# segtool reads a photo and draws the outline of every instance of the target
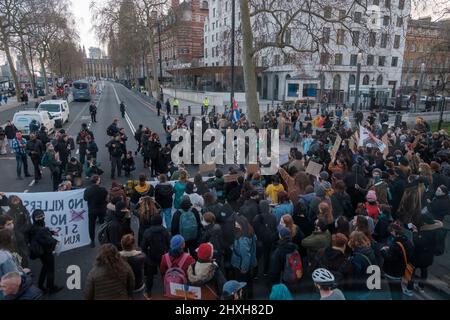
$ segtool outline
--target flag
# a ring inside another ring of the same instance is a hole
[[[363,126],[360,126],[360,128],[359,141],[358,146],[371,147],[373,147],[378,148],[382,153],[386,148],[387,147],[385,143],[379,139],[375,137],[375,135]]]

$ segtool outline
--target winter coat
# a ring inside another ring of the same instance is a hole
[[[406,180],[402,177],[397,177],[395,180],[390,183],[389,187],[390,193],[392,197],[390,204],[392,207],[392,214],[395,215],[397,211],[404,193],[406,186]]]
[[[335,192],[331,195],[332,211],[334,219],[336,219],[341,216],[344,216],[348,218],[353,217],[354,213],[354,212],[351,199],[349,195],[344,191],[345,192]]]
[[[443,227],[443,223],[440,221],[435,221],[435,223],[430,225],[426,224],[421,227],[418,233],[413,233],[414,251],[414,255],[412,263],[417,268],[427,268],[433,264],[436,247],[437,244],[436,231],[437,230]]]
[[[173,190],[175,195],[174,201],[174,205],[172,206],[176,209],[179,209],[181,199],[185,191],[186,183],[180,182],[182,181],[177,181],[174,186]]]
[[[107,200],[108,192],[105,188],[97,185],[92,185],[86,189],[84,193],[84,200],[87,201],[88,206],[90,215],[91,214],[93,214],[97,212],[101,213],[105,213],[106,211]]]
[[[77,161],[74,165],[70,162],[67,163],[66,170],[67,174],[70,174],[74,176],[75,177],[81,177],[82,175],[83,170],[82,165],[81,163]]]
[[[108,149],[110,156],[116,158],[120,158],[124,155],[124,151],[121,142],[114,139],[113,139],[107,143],[106,146]]]
[[[33,285],[33,280],[30,276],[22,275],[21,276],[21,283],[19,289],[17,293],[13,295],[9,295],[4,297],[5,300],[41,300],[43,295],[43,292],[39,289]]]
[[[39,161],[40,161],[44,152],[44,146],[40,140],[36,139],[37,140],[29,140],[27,144],[26,149],[31,159],[35,159]]]
[[[258,213],[258,203],[256,200],[252,199],[247,199],[249,200],[245,200],[244,203],[239,210],[239,213],[247,218],[248,221],[251,222],[253,221],[255,217]]]
[[[405,248],[408,262],[412,262],[414,251],[412,244],[405,236],[401,236],[393,239],[387,250],[381,250],[381,253],[384,259],[383,268],[384,273],[388,278],[399,279],[403,276],[405,272],[406,266],[403,253],[401,247],[395,242],[401,242]]]
[[[112,274],[106,267],[102,266],[101,267],[96,265],[92,268],[87,277],[85,288],[85,300],[128,300],[132,295],[135,285],[135,280],[132,268],[127,264],[125,264],[126,268],[123,270],[123,274],[120,278],[117,274]]]
[[[319,231],[315,231],[309,236],[302,240],[302,245],[307,251],[308,261],[313,261],[314,258],[318,251],[318,250],[329,247],[331,244],[331,235],[328,230],[324,232]]]
[[[369,275],[367,273],[367,268],[371,265],[377,265],[377,260],[374,253],[371,247],[366,247],[362,248],[358,248],[354,249],[351,256],[349,260],[352,266],[352,289],[356,291],[367,291],[367,279]]]
[[[173,198],[172,200],[173,192],[173,188],[171,184],[169,183],[161,183],[155,186],[155,201],[159,204],[162,209],[171,208],[172,206]]]
[[[130,251],[121,251],[120,254],[127,262],[130,266],[133,271],[135,282],[134,290],[138,290],[144,287],[144,263],[146,259],[146,258],[145,254],[140,251],[134,250]]]
[[[379,182],[374,184],[372,187],[375,191],[377,196],[377,200],[379,204],[388,204],[388,191],[389,185],[384,181],[379,181]]]
[[[259,208],[259,214],[255,216],[252,222],[258,241],[263,244],[270,245],[278,240],[277,224],[276,217],[270,210],[270,208],[267,204],[267,201],[260,203]]]
[[[17,130],[18,131],[16,127],[12,124],[10,125],[5,126],[4,130],[6,135],[7,139],[11,140],[15,138],[16,134]]]
[[[144,186],[138,185],[133,188],[133,191],[131,195],[131,202],[135,204],[137,204],[139,202],[140,198],[146,196],[153,197],[154,195],[154,187],[150,184],[146,182]]]
[[[275,284],[280,283],[283,271],[285,266],[286,260],[286,255],[290,254],[297,250],[298,250],[298,246],[289,239],[282,239],[284,240],[279,240],[275,249],[272,254],[270,259],[269,278],[271,285]]]
[[[419,223],[419,219],[421,214],[421,200],[423,192],[423,185],[415,182],[406,187],[398,208],[396,215],[400,220],[404,224],[412,223],[416,225]]]
[[[282,216],[286,214],[293,215],[293,210],[294,208],[292,203],[290,202],[286,203],[278,204],[273,210],[276,220],[277,225],[279,224]]]
[[[174,214],[172,218],[171,231],[172,236],[179,234],[180,234],[180,220],[182,213],[186,211],[181,208],[174,213]],[[201,236],[202,227],[200,215],[198,211],[195,208],[191,207],[190,209],[194,215],[197,221],[197,237]]]
[[[126,218],[124,217],[122,213],[119,213],[115,212],[115,213],[111,215],[111,220],[108,225],[107,228],[106,232],[108,236],[109,243],[110,243],[116,247],[119,251],[122,250],[121,241],[122,237],[127,234],[128,229],[126,224],[127,224]]]
[[[51,254],[52,254],[55,249],[57,244],[57,239],[53,238],[53,234],[51,230],[47,227],[45,227],[35,224],[34,223],[30,230],[30,242],[34,242],[35,241],[42,247],[44,255]]]
[[[345,254],[341,251],[331,247],[327,247],[319,250],[311,263],[310,270],[314,270],[318,268],[324,268],[330,271],[335,276],[336,282],[340,288],[341,286],[346,284],[351,277],[352,273],[352,265]]]
[[[151,226],[144,232],[141,244],[141,249],[145,252],[146,256],[145,262],[147,266],[159,266],[161,262],[162,255],[159,257],[159,253],[165,254],[168,250],[170,246],[170,235],[166,228],[161,225],[156,226]],[[162,240],[158,247],[151,247],[152,240],[157,238],[163,239]]]
[[[215,262],[205,262],[197,261],[188,267],[187,275],[189,284],[193,286],[200,287],[202,294],[202,300],[218,300],[222,294],[222,290],[224,283],[225,285],[226,280],[222,272],[218,266]]]
[[[13,219],[14,227],[14,235],[16,242],[17,250],[20,256],[27,260],[28,254],[28,248],[27,244],[29,241],[29,232],[32,226],[30,215],[27,209],[22,205],[18,207],[13,207],[9,200],[9,205],[11,209],[5,214]]]
[[[256,245],[257,239],[256,235],[254,235],[250,238],[243,236],[235,240],[232,249],[231,265],[235,268],[240,270],[246,273],[250,271],[253,267],[257,266],[256,251]]]
[[[214,224],[210,224],[205,227],[204,226],[204,231],[200,239],[199,243],[208,243],[208,242],[212,244],[214,248],[214,258],[218,261],[220,261],[220,257],[222,256],[224,248],[222,229],[220,225],[216,223]]]
[[[442,196],[436,196],[427,206],[429,213],[431,213],[435,219],[442,221],[444,220],[446,215],[450,215],[450,198],[447,194]]]

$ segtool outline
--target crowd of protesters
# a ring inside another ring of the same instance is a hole
[[[149,175],[141,174],[136,182],[132,178],[123,186],[115,182],[109,191],[103,186],[100,172],[88,168],[98,168],[95,158],[99,148],[90,147],[94,136],[85,125],[75,141],[80,147],[80,159],[71,158],[72,142],[62,132],[55,147],[50,141],[45,152],[43,146],[22,147],[47,154],[48,167],[66,168],[65,175],[81,178],[84,171],[91,182],[83,194],[89,208],[89,232],[92,246],[101,245],[94,265],[87,278],[84,289],[86,299],[180,299],[171,283],[200,287],[202,299],[254,299],[254,282],[267,285],[267,299],[294,299],[298,295],[319,292],[321,299],[335,300],[352,299],[380,299],[379,292],[398,300],[426,288],[428,270],[436,256],[444,254],[446,233],[442,223],[450,213],[450,139],[444,131],[432,133],[427,123],[420,117],[411,129],[404,122],[391,127],[386,123],[385,114],[370,114],[364,122],[357,113],[354,120],[387,144],[386,151],[375,144],[358,144],[359,128],[351,125],[348,110],[337,110],[331,115],[326,111],[313,117],[306,106],[289,110],[277,109],[266,114],[261,121],[265,128],[280,130],[281,138],[295,142],[288,159],[276,175],[266,176],[246,170],[245,166],[216,169],[213,176],[205,178],[200,173],[191,178],[187,167],[171,163],[170,155],[175,142],[171,141],[171,132],[178,128],[194,129],[194,117],[189,124],[182,114],[174,118],[167,111],[161,122],[167,134],[164,145],[156,133],[141,125],[134,135],[138,145],[135,156],[140,152]],[[41,260],[43,265],[38,285],[43,292],[54,293],[61,289],[54,284],[54,260],[52,252],[56,244],[49,229],[45,227],[42,211],[37,210],[30,215],[19,199],[2,196],[1,202],[11,209],[0,216],[0,241],[1,289],[11,282],[28,287],[4,296],[17,298],[19,293],[28,290],[24,297],[37,296],[27,277],[28,257]],[[107,145],[112,165],[111,179],[121,175],[123,169],[128,177],[135,168],[133,152],[127,148],[127,138],[117,119],[106,131],[112,140]],[[256,128],[256,124],[248,122],[245,116],[226,109],[224,114],[211,114],[201,117],[202,129]],[[372,290],[368,284],[370,266],[379,266],[385,285],[381,290]],[[310,161],[321,164],[323,169],[317,177],[305,172]],[[58,168],[53,177],[57,189],[63,173]],[[331,151],[338,136],[343,140],[335,155]],[[133,231],[131,221],[134,215],[139,222],[139,231]],[[162,290],[154,290],[154,278],[162,280]],[[149,182],[151,177],[157,177],[156,182]]]

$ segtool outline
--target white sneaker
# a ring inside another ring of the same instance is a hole
[[[424,293],[424,288],[420,287],[416,282],[414,285],[414,290],[415,290],[421,293]]]
[[[403,294],[405,294],[407,296],[412,297],[413,295],[413,291],[410,290],[406,288],[403,288]]]

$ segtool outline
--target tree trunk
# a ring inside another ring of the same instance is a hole
[[[24,44],[22,40],[21,41],[21,53],[23,60],[24,65],[27,72],[28,76],[29,77],[32,91],[32,97],[34,98],[36,95],[36,90],[34,80],[34,76],[30,68],[30,64],[28,63],[26,49]],[[29,58],[32,59],[32,57]]]
[[[158,98],[160,89],[159,90],[160,86],[158,75],[158,60],[156,56],[155,47],[154,33],[154,29],[153,26],[149,26],[149,44],[150,54],[152,58],[152,71],[153,79],[151,88],[150,93],[151,91],[152,96]],[[151,21],[152,20],[149,14],[147,16],[147,21]]]
[[[244,74],[244,81],[246,93],[246,99],[248,118],[250,123],[255,122],[257,127],[260,127],[260,112],[257,94],[257,83],[255,66],[252,54],[253,48],[253,36],[252,32],[248,0],[240,0],[241,16],[242,40],[242,62]]]
[[[48,95],[50,94],[50,92],[48,84],[48,80],[46,72],[45,61],[46,60],[45,57],[40,56],[40,60],[41,68],[43,73],[44,83],[45,90],[45,94]]]
[[[14,66],[14,62],[12,58],[9,46],[8,39],[8,38],[3,29],[1,31],[2,35],[3,51],[4,49],[7,59],[13,79],[15,87],[17,102],[21,102],[20,91],[20,85],[18,76],[16,70]]]

